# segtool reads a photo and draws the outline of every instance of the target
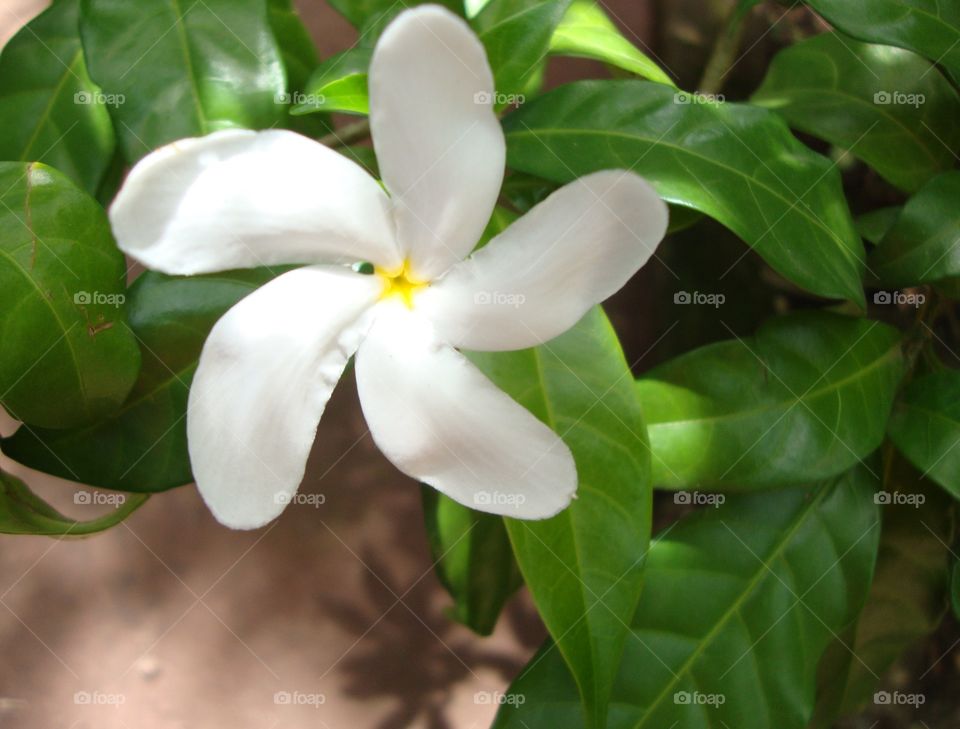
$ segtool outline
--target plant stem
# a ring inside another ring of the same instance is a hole
[[[322,137],[318,141],[322,144],[332,147],[344,147],[366,138],[370,135],[370,125],[369,120],[365,120],[348,125],[336,131],[334,131]]]
[[[739,49],[745,29],[745,20],[749,12],[741,9],[739,2],[734,1],[730,10],[724,21],[722,29],[718,35],[698,87],[697,92],[704,94],[717,94],[722,88],[728,74],[736,62],[735,56]]]

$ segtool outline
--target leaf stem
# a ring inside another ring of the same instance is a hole
[[[717,94],[722,89],[728,75],[738,60],[734,58],[739,49],[745,29],[745,20],[749,12],[741,8],[741,2],[735,1],[724,21],[722,29],[716,39],[697,90],[701,94]]]
[[[335,148],[341,147],[345,147],[369,137],[370,133],[370,124],[368,118],[364,120],[345,126],[322,137],[318,141],[322,144]]]

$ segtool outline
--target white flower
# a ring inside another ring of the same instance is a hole
[[[404,12],[385,30],[373,54],[369,75],[371,131],[386,191],[357,165],[327,147],[289,131],[228,130],[171,144],[149,155],[131,171],[110,212],[120,248],[151,268],[171,274],[194,274],[285,263],[311,264],[277,277],[235,305],[215,325],[206,341],[190,392],[188,415],[189,452],[198,488],[218,521],[235,528],[256,528],[278,516],[300,484],[322,412],[350,357],[356,353],[356,376],[362,408],[375,443],[400,470],[468,506],[520,518],[546,518],[567,507],[577,488],[576,468],[569,449],[556,434],[489,381],[458,349],[511,350],[539,345],[569,329],[594,305],[618,290],[647,261],[666,231],[667,208],[644,180],[625,171],[603,171],[581,178],[557,191],[471,256],[497,200],[504,172],[505,142],[492,106],[493,80],[481,43],[464,22],[439,6],[423,6]],[[373,262],[376,275],[365,275],[344,264]]]

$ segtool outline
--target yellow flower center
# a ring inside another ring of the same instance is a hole
[[[416,293],[429,285],[427,281],[422,281],[413,275],[408,261],[404,261],[400,268],[392,270],[375,267],[374,271],[376,275],[380,277],[383,283],[383,289],[380,295],[380,301],[393,297],[399,298],[409,309],[413,309],[413,300]]]

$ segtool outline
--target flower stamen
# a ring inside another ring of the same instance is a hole
[[[409,262],[405,260],[399,269],[391,270],[375,267],[375,274],[380,277],[383,283],[383,289],[379,300],[384,300],[394,297],[399,298],[409,309],[413,309],[413,301],[416,293],[429,285],[427,281],[422,281],[412,274]]]

